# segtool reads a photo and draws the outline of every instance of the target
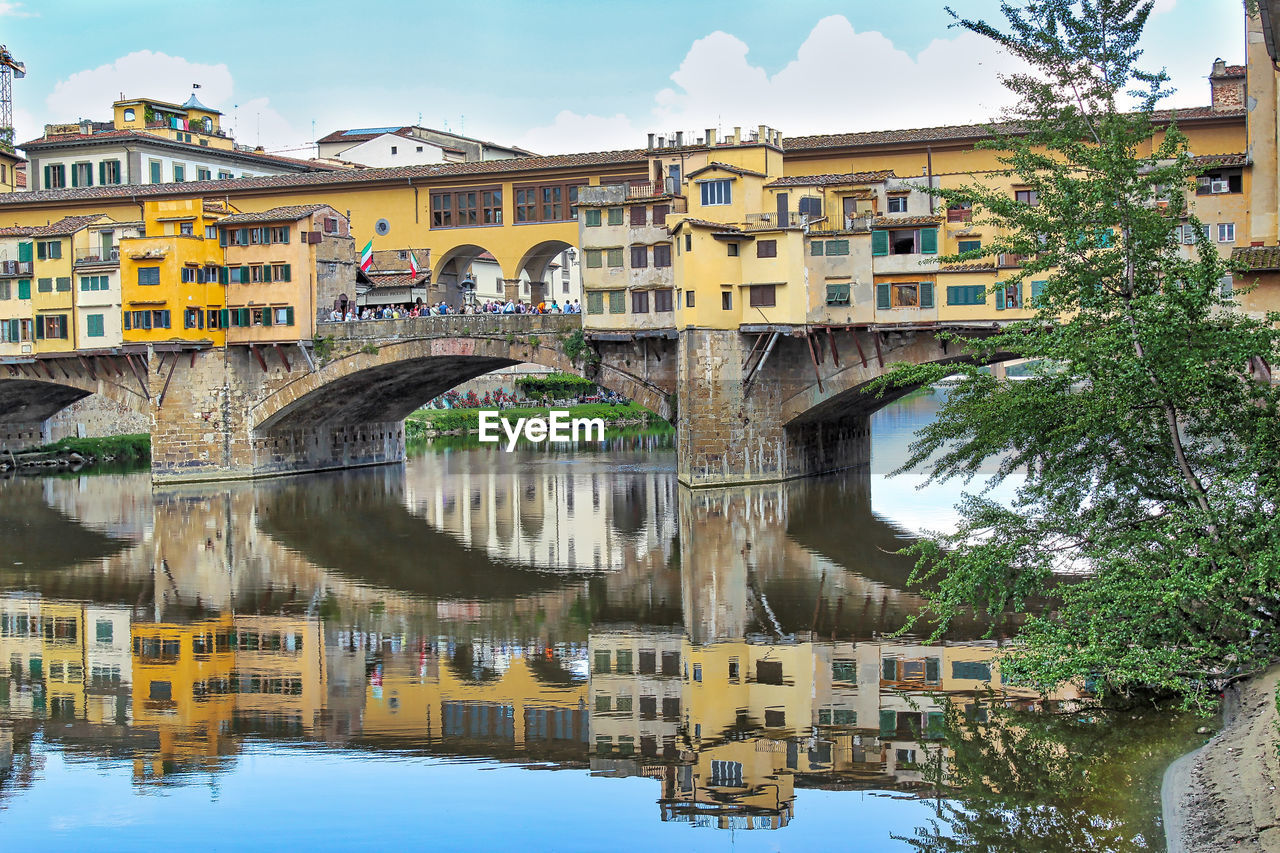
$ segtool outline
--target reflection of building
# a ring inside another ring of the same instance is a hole
[[[684,719],[682,712],[682,644],[679,634],[656,632],[629,631],[616,633],[592,633],[589,642],[589,659],[591,663],[592,738],[595,758],[591,766],[599,772],[610,772],[609,759],[648,762],[658,759],[673,760],[678,756],[677,737]]]

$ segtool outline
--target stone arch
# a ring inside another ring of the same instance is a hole
[[[517,267],[516,274],[526,273],[531,282],[546,281],[547,268],[553,260],[567,249],[579,250],[573,244],[560,240],[545,240],[533,246],[526,250]],[[553,295],[549,290],[548,298]]]
[[[66,358],[6,366],[9,370],[0,372],[0,442],[13,448],[40,442],[39,430],[43,423],[71,405],[93,395],[99,395],[117,406],[139,415],[149,416],[151,404],[140,388],[130,388],[124,383],[135,378],[129,371],[117,376],[114,367],[100,360],[93,371],[86,365]]]
[[[485,255],[492,257],[500,280],[513,277],[508,263],[496,253],[476,244],[467,243],[454,246],[443,252],[433,265],[431,282],[434,290],[442,295],[444,299],[452,304],[458,304],[461,292],[458,286],[472,270],[477,261],[481,261]]]
[[[339,356],[322,367],[290,381],[255,405],[250,414],[249,425],[256,435],[336,424],[385,423],[399,421],[429,400],[462,383],[496,369],[528,362],[579,375],[584,372],[561,352],[551,332],[535,344],[526,338],[512,340],[498,333],[455,336],[437,335],[394,339],[375,347],[368,347]],[[669,393],[619,369],[601,364],[589,378],[603,387],[622,394],[669,420],[672,416]]]

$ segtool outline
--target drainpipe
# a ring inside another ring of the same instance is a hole
[[[926,174],[929,188],[933,190],[933,176],[932,167],[931,146],[927,146],[926,151],[927,158],[926,165]],[[934,215],[935,209],[934,205],[935,199],[932,193],[929,194],[929,216]]]

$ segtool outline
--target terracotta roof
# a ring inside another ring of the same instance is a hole
[[[1192,158],[1193,162],[1198,165],[1223,167],[1244,166],[1251,164],[1247,153],[1200,155]]]
[[[430,279],[430,273],[424,270],[416,277],[406,273],[396,272],[389,272],[385,273],[373,270],[360,274],[367,278],[373,289],[384,287],[413,287],[428,283]]]
[[[1232,261],[1242,264],[1246,270],[1263,271],[1280,270],[1280,246],[1251,246],[1249,247],[1236,247],[1232,253]]]
[[[27,163],[26,159],[19,155],[14,151],[1,146],[0,147],[0,156],[15,163]]]
[[[875,218],[872,224],[872,228],[893,228],[926,225],[933,225],[941,223],[944,217],[940,216],[915,216],[887,217],[881,216]]]
[[[756,171],[715,161],[711,161],[705,166],[699,169],[689,172],[685,177],[692,178],[707,171],[716,170],[726,171],[734,174],[752,176],[764,178],[768,177],[766,174]]]
[[[403,185],[406,180],[502,172],[520,172],[546,169],[633,165],[642,170],[647,164],[644,148],[618,151],[598,152],[444,164],[430,164],[374,169],[346,169],[196,182],[110,186],[0,194],[0,205],[52,201],[75,201],[80,199],[163,196],[220,195],[239,190],[327,186],[384,181]]]
[[[305,160],[253,151],[219,148],[178,141],[154,134],[124,129],[116,129],[88,134],[81,133],[39,137],[16,146],[25,150],[33,148],[37,150],[60,147],[68,143],[83,143],[90,144],[105,140],[137,140],[178,147],[200,153],[213,159],[219,156],[232,156],[262,161],[279,165],[299,167],[315,170],[336,170],[342,168],[317,161]]]
[[[994,272],[997,268],[994,263],[982,262],[967,262],[969,263],[954,264],[940,267],[936,272],[943,273],[984,272]]]
[[[1247,70],[1245,65],[1227,65],[1223,74],[1211,74],[1210,76],[1215,79],[1234,78],[1239,78],[1246,77]]]
[[[15,170],[15,188],[24,189],[27,187],[27,175],[25,170]]]
[[[892,170],[873,171],[839,174],[799,175],[779,178],[765,184],[765,188],[798,186],[834,186],[881,182],[891,177],[897,177]]]
[[[48,225],[30,229],[30,236],[39,237],[66,236],[74,233],[103,218],[105,214],[88,214],[90,215],[69,216]]]
[[[1016,121],[891,130],[883,130],[821,135],[797,136],[783,139],[783,150],[787,153],[828,148],[885,145],[919,142],[976,140],[988,138],[997,133],[1019,133],[1022,127]],[[1216,110],[1210,106],[1156,111],[1153,116],[1156,123],[1175,118],[1179,121],[1245,117],[1246,109]]]
[[[0,237],[23,236],[28,236],[32,233],[32,228],[23,226],[9,226],[5,227],[0,227]]]
[[[400,126],[398,127],[363,128],[334,131],[317,140],[318,143],[326,143],[349,142],[355,144],[373,139],[384,134],[402,135],[411,130],[413,126]]]
[[[219,220],[219,224],[226,225],[234,225],[269,222],[294,221],[304,218],[328,206],[323,204],[314,204],[310,205],[283,206],[256,213],[240,213],[231,215]]]
[[[713,229],[721,232],[732,233],[742,233],[742,229],[736,226],[699,219],[693,218],[686,218],[675,224],[668,229],[668,233],[674,233],[679,226],[686,223],[691,225]]]

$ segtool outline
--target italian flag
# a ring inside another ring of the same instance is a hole
[[[361,271],[367,272],[372,264],[373,242],[371,238],[361,252],[360,267]]]
[[[416,260],[416,256],[413,251],[410,251],[410,255],[409,262],[411,275],[415,278],[420,274],[420,269]]]

